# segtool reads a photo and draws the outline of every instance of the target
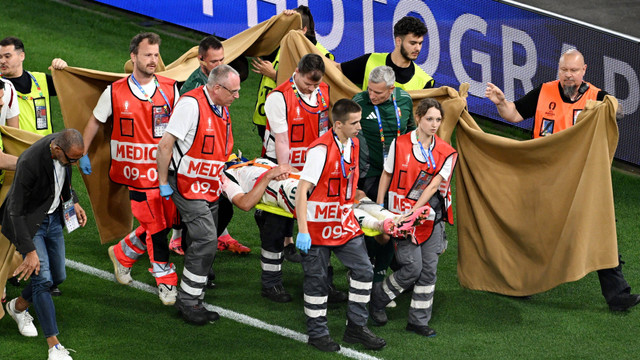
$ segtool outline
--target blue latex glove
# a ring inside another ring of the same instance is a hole
[[[296,244],[295,244],[298,249],[306,254],[310,248],[311,246],[311,239],[309,234],[307,233],[298,233],[297,236],[296,240]]]
[[[79,160],[79,165],[82,172],[86,175],[92,174],[91,163],[89,159],[88,154],[83,155]]]
[[[169,200],[170,197],[173,193],[173,189],[167,184],[159,186],[160,194],[163,197],[167,200]]]

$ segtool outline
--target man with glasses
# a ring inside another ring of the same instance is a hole
[[[199,45],[198,52],[198,58],[201,66],[191,74],[180,89],[180,94],[183,95],[187,92],[207,83],[209,74],[211,70],[224,63],[224,49],[222,43],[214,36],[210,35],[202,39]],[[246,254],[250,252],[250,248],[240,243],[230,235],[225,225],[221,230],[218,240],[218,251],[223,251],[227,250],[239,254]],[[231,219],[233,215],[233,206],[226,198],[222,198],[220,202],[220,215],[225,217],[221,223],[228,223]],[[210,282],[212,282],[214,275],[210,274]],[[173,249],[174,239],[169,246]],[[233,62],[230,66],[233,66]]]
[[[76,129],[68,129],[61,132],[48,135],[39,140],[21,154],[17,163],[15,177],[4,204],[0,210],[0,218],[2,222],[2,232],[16,247],[25,259],[13,274],[20,279],[32,279],[18,298],[11,300],[7,305],[7,312],[17,323],[20,333],[25,336],[36,337],[38,332],[27,309],[30,303],[34,303],[37,316],[49,348],[49,359],[71,359],[68,352],[60,343],[57,337],[59,333],[56,320],[55,308],[51,297],[50,288],[63,282],[66,278],[65,265],[65,247],[62,228],[64,224],[70,232],[77,226],[85,226],[87,218],[71,186],[71,165],[82,157],[84,146],[81,134]]]
[[[173,305],[176,299],[178,278],[173,264],[169,262],[168,232],[176,222],[177,213],[173,201],[163,199],[160,195],[157,170],[155,165],[157,145],[163,135],[173,108],[178,98],[177,84],[174,80],[155,74],[159,59],[160,37],[154,33],[140,33],[130,41],[130,55],[133,66],[132,74],[111,84],[102,94],[84,130],[85,147],[83,156],[80,160],[80,169],[87,175],[91,174],[91,165],[88,154],[91,143],[102,124],[113,118],[111,137],[111,164],[109,174],[112,181],[128,187],[131,201],[131,211],[141,225],[115,245],[108,249],[117,281],[125,286],[133,281],[130,274],[131,268],[141,255],[148,251],[152,274],[156,280],[160,300],[165,305]]]
[[[207,281],[207,274],[212,265],[217,248],[217,234],[219,201],[221,190],[221,175],[226,161],[233,149],[233,138],[228,107],[239,97],[240,79],[238,72],[227,65],[219,65],[210,72],[207,84],[185,93],[177,104],[164,134],[158,145],[157,164],[159,179],[160,195],[165,198],[172,197],[180,213],[187,232],[183,276],[181,280],[175,305],[184,320],[189,323],[200,325],[215,321],[219,318],[218,313],[206,309],[202,302]]]

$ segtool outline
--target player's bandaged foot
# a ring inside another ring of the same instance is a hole
[[[182,239],[180,236],[179,238],[171,239],[170,243],[169,244],[169,249],[180,255],[184,256],[184,252],[181,245]]]

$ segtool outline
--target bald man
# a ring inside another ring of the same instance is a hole
[[[514,102],[507,101],[502,91],[493,84],[489,83],[484,94],[497,106],[498,113],[507,121],[517,123],[527,118],[534,117],[533,139],[553,134],[573,126],[578,115],[588,100],[602,100],[607,93],[583,80],[587,67],[582,54],[577,49],[571,49],[561,55],[558,66],[558,79],[541,85]],[[620,262],[617,267],[610,269],[597,270],[603,296],[608,304],[611,311],[625,311],[640,303],[640,294],[631,294],[631,288],[623,276]]]
[[[533,139],[556,133],[574,125],[578,115],[588,100],[602,100],[608,93],[583,80],[587,67],[582,54],[577,49],[571,49],[562,54],[559,61],[558,70],[558,79],[541,85],[528,93],[520,99],[513,102],[506,100],[503,92],[492,83],[488,83],[485,95],[495,104],[500,115],[504,120],[514,123],[520,122],[527,118],[534,117]]]

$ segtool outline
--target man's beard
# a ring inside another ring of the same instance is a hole
[[[564,96],[570,99],[571,99],[577,88],[577,86],[575,85],[567,85],[562,87]]]
[[[401,46],[400,51],[401,55],[405,60],[409,61],[413,61],[414,59],[410,57],[409,53],[405,50],[403,46]]]

